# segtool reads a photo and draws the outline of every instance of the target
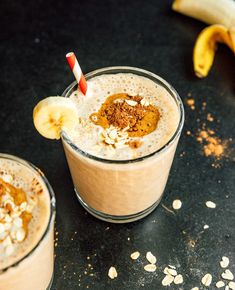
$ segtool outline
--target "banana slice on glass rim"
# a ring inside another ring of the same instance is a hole
[[[62,128],[65,129],[72,130],[77,122],[78,118],[77,108],[71,99],[63,97],[57,96],[51,96],[42,100],[34,107],[33,114],[33,120],[35,127],[40,134],[46,138],[51,139],[60,139]]]

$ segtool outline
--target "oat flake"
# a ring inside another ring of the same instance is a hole
[[[164,286],[168,286],[169,285],[174,281],[174,277],[170,275],[166,275],[162,281],[162,285]]]
[[[235,290],[235,282],[231,281],[231,283],[230,281],[228,285],[230,289]]]
[[[207,201],[206,204],[207,207],[210,208],[216,208],[216,204],[215,203],[211,201]]]
[[[221,275],[223,279],[228,280],[233,280],[234,278],[234,276],[232,272],[228,269],[227,269],[221,274],[223,275]]]
[[[183,277],[180,273],[179,275],[175,276],[174,280],[174,284],[182,284],[183,282]]]
[[[152,264],[156,264],[156,258],[150,251],[146,253],[146,259]]]
[[[173,201],[172,205],[173,209],[177,210],[181,208],[182,204],[182,202],[178,199],[177,199]]]
[[[116,278],[118,275],[115,267],[112,266],[112,268],[111,266],[108,272],[108,276],[112,279]]]
[[[220,266],[223,268],[227,268],[229,264],[229,258],[224,256],[223,256],[221,261],[220,262]]]
[[[218,281],[216,284],[216,287],[219,288],[226,286],[224,285],[226,284],[222,281]]]
[[[206,287],[210,286],[210,285],[212,281],[212,275],[208,273],[208,274],[205,275],[201,280],[202,284],[206,286]]]
[[[165,267],[164,271],[163,272],[164,274],[169,275],[176,276],[177,275],[177,271],[174,269],[170,269],[172,268]]]
[[[144,270],[148,272],[155,272],[156,270],[156,265],[154,264],[149,264],[144,266]]]
[[[140,257],[140,254],[137,250],[136,252],[134,252],[130,255],[131,259],[135,260],[138,259],[139,255]]]

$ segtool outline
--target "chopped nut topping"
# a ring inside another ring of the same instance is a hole
[[[140,102],[142,106],[149,106],[150,104],[150,102],[145,98],[143,98]]]
[[[136,106],[138,103],[135,101],[129,100],[125,100],[128,105],[132,106]]]

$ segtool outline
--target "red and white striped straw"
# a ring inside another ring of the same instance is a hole
[[[81,69],[76,57],[74,53],[75,52],[70,52],[66,54],[66,57],[72,71],[83,94],[86,95],[87,89],[87,83]]]

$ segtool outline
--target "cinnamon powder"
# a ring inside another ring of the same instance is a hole
[[[121,129],[129,128],[126,131],[130,137],[141,137],[148,134],[152,132],[156,129],[158,122],[160,118],[160,114],[156,106],[152,105],[153,104],[142,105],[141,101],[143,98],[139,96],[130,96],[127,94],[122,93],[120,94],[115,94],[108,97],[99,110],[99,111],[90,115],[90,118],[93,123],[101,126],[105,129],[111,126]],[[133,143],[130,147],[138,148]]]
[[[217,159],[221,158],[224,152],[226,147],[226,143],[222,143],[221,139],[217,138],[219,137],[214,136],[215,132],[211,130],[201,130],[197,138],[197,141],[204,144],[203,147],[203,149],[205,156],[213,156],[217,158]]]

